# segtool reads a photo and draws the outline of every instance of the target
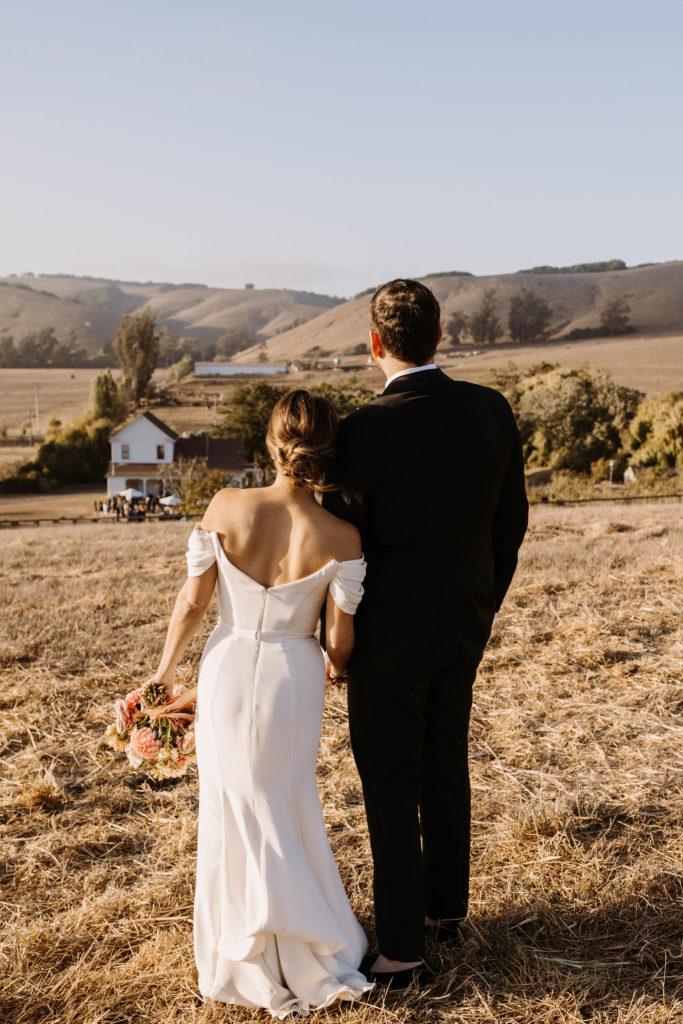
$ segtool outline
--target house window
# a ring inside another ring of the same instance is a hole
[[[165,449],[163,444],[156,446],[156,453],[157,460],[163,460],[165,456]]]
[[[128,460],[130,457],[130,448],[129,444],[121,444],[121,460]]]

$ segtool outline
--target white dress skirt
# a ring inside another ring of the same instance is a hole
[[[367,948],[367,939],[350,907],[327,837],[315,778],[325,687],[324,657],[313,634],[327,591],[342,610],[353,615],[363,594],[364,560],[331,561],[316,572],[290,583],[265,588],[231,564],[216,533],[196,527],[189,538],[187,556],[189,576],[199,576],[217,563],[220,618],[205,647],[199,667],[196,725],[199,790],[198,852],[194,917],[194,945],[201,994],[206,998],[247,1007],[265,1007],[277,1018],[322,1007],[340,999],[356,999],[373,987],[357,969]]]

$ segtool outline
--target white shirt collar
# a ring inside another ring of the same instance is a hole
[[[437,369],[436,364],[432,362],[432,363],[406,368],[398,371],[389,377],[386,382],[384,390],[394,381],[401,377],[406,376],[423,371]]]

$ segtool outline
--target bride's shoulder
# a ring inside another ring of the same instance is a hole
[[[239,499],[245,495],[238,489],[227,487],[216,492],[207,507],[201,522],[201,527],[207,530],[212,530],[216,532],[222,532],[221,527],[225,519],[226,511],[232,511],[239,503]]]
[[[324,519],[328,545],[331,552],[331,557],[338,562],[352,560],[360,558],[362,554],[361,539],[359,531],[353,524],[339,518],[327,510],[320,509],[325,513]]]

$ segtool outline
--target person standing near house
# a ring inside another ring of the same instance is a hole
[[[372,355],[388,379],[382,394],[341,422],[334,474],[347,492],[347,501],[334,494],[325,495],[324,506],[359,527],[366,564],[365,597],[356,616],[357,644],[347,672],[351,743],[363,787],[374,865],[374,896],[379,953],[367,965],[369,979],[399,988],[418,978],[423,968],[425,933],[439,940],[459,941],[458,925],[467,914],[469,885],[470,799],[467,752],[472,686],[496,614],[514,574],[528,515],[520,437],[509,405],[498,391],[449,378],[432,362],[441,336],[439,303],[422,283],[402,278],[378,287],[370,304]]]

